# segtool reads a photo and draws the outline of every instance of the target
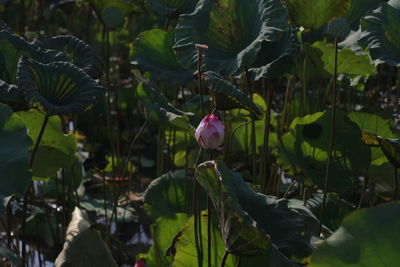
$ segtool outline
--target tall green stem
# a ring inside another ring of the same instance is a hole
[[[256,174],[256,160],[257,162],[256,153],[256,137],[255,122],[255,118],[254,114],[251,113],[250,115],[251,121],[251,131],[250,135],[251,141],[251,151],[252,157],[251,155],[252,161],[252,172],[254,178]],[[248,70],[246,69],[245,74],[246,72],[246,77],[247,81],[248,89],[249,96],[252,101],[253,97],[253,90]]]
[[[331,127],[329,145],[327,164],[324,185],[324,191],[323,200],[321,208],[320,219],[320,227],[319,231],[321,234],[323,221],[325,207],[327,198],[328,190],[328,185],[330,173],[330,169],[331,165],[333,149],[335,133],[336,110],[336,96],[337,68],[338,46],[338,40],[336,36],[334,42],[334,47],[335,51],[334,54],[334,74],[332,94],[332,112]]]
[[[397,169],[395,166],[394,171],[394,193],[393,198],[396,202],[397,198],[398,184],[398,180]]]

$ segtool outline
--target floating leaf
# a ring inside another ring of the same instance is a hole
[[[36,39],[32,42],[33,44],[43,48],[61,51],[67,54],[71,62],[84,71],[90,76],[94,79],[100,78],[103,73],[103,64],[99,58],[95,53],[94,49],[78,38],[74,36],[68,35],[61,35],[57,36],[51,37],[46,38]]]
[[[380,7],[369,13],[361,19],[362,38],[358,41],[364,48],[368,48],[371,57],[376,65],[383,63],[393,66],[400,66],[400,10],[395,8],[384,2],[382,2]]]
[[[3,104],[0,104],[0,171],[0,198],[1,200],[6,197],[14,194],[23,195],[27,189],[31,181],[32,174],[31,173],[28,162],[30,154],[29,151],[29,146],[31,145],[31,141],[28,136],[24,123],[9,107]],[[1,202],[0,205],[4,205]]]
[[[162,124],[168,126],[173,126],[181,129],[188,130],[192,130],[193,128],[190,123],[190,119],[193,115],[193,113],[184,112],[180,110],[175,107],[161,94],[151,87],[148,81],[145,80],[139,84],[136,89],[136,94],[139,100],[143,103],[146,108],[147,113],[150,119],[158,124]]]
[[[196,171],[196,178],[205,189],[212,199],[220,219],[221,229],[226,248],[233,253],[249,255],[259,253],[265,248],[265,252],[280,255],[278,258],[283,262],[290,262],[284,255],[288,257],[295,256],[301,258],[306,257],[311,253],[310,240],[318,227],[318,222],[309,210],[294,200],[279,199],[258,193],[254,189],[244,182],[240,175],[229,170],[224,163],[220,162],[209,161],[200,165]]]
[[[26,99],[30,106],[37,108],[49,116],[57,114],[68,114],[82,111],[90,107],[96,98],[103,96],[104,90],[100,85],[80,69],[71,63],[67,62],[55,62],[47,64],[43,64],[32,59],[21,57],[18,67],[18,86],[24,89],[26,94]]]
[[[398,263],[398,252],[400,248],[400,232],[398,231],[400,208],[400,202],[393,202],[366,209],[357,210],[343,220],[342,226],[321,245],[312,256],[310,267],[325,267],[350,266],[354,267],[369,266],[396,266]]]
[[[376,73],[376,70],[372,64],[371,66],[370,60],[368,56],[363,54],[357,55],[350,48],[345,48],[337,52],[338,53],[337,70],[338,74],[346,74],[355,76],[362,75],[366,77]],[[333,45],[325,44],[322,42],[316,42],[311,46],[322,51],[322,60],[324,64],[324,69],[328,72],[333,75],[334,73],[334,54],[335,50]]]
[[[249,111],[259,115],[263,113],[254,102],[244,93],[238,88],[234,85],[226,80],[220,75],[215,72],[209,71],[204,73],[206,83],[210,90],[217,94],[217,109],[224,110],[235,108],[243,108],[249,110]]]
[[[148,2],[155,12],[163,16],[171,17],[172,18],[176,18],[181,14],[186,14],[191,13],[194,9],[198,0],[148,0]]]
[[[154,79],[174,84],[183,84],[189,82],[192,78],[194,72],[185,70],[179,65],[172,49],[174,42],[174,29],[172,27],[166,32],[160,29],[155,29],[143,32],[139,36],[133,44],[130,54],[133,61],[131,62],[134,67],[139,69],[143,72],[150,71]]]
[[[37,178],[48,178],[56,173],[61,168],[70,168],[75,158],[75,154],[77,143],[75,136],[71,134],[69,135],[65,135],[62,130],[60,118],[57,116],[51,116],[49,119],[32,166],[33,176]],[[45,116],[41,113],[33,109],[29,110],[31,111],[17,113],[24,123],[28,130],[28,134],[32,141],[32,145],[29,149],[33,149],[34,144],[37,140],[41,126]]]
[[[110,267],[114,267],[118,266],[113,258],[109,249],[98,231],[91,228],[87,218],[87,215],[76,206],[72,214],[72,218],[66,233],[66,240],[63,249],[56,259],[55,264],[56,267],[65,267],[70,266],[83,267],[87,266]]]
[[[340,17],[344,16],[346,12],[349,8],[352,0],[284,0],[289,10],[289,14],[292,21],[298,26],[302,26],[308,29],[317,29],[319,28],[332,19],[336,17]]]
[[[252,64],[256,59],[262,47],[262,42],[273,42],[281,40],[288,29],[287,16],[287,11],[278,0],[229,0],[225,1],[209,0],[200,0],[194,12],[190,14],[181,15],[179,22],[176,28],[176,43],[174,47],[178,61],[187,69],[196,69],[198,56],[195,44],[204,44],[208,46],[204,59],[205,64],[204,69],[224,74],[236,74],[242,72]]]

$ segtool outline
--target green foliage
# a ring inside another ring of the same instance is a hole
[[[36,178],[46,179],[55,174],[61,168],[70,168],[72,165],[75,158],[75,154],[77,143],[76,138],[72,135],[65,135],[62,130],[60,118],[57,116],[51,116],[49,119],[41,141],[32,167],[33,175]],[[22,111],[17,113],[19,117],[24,123],[28,130],[28,134],[32,142],[30,149],[33,149],[34,144],[37,140],[41,126],[45,116],[41,113],[33,109],[26,111]]]
[[[32,143],[28,136],[23,120],[14,113],[12,111],[9,107],[3,104],[0,104],[0,171],[0,199],[3,200],[4,198],[14,194],[19,195],[23,195],[27,189],[31,182],[32,174],[28,164],[30,154],[29,152],[29,148]],[[0,205],[4,205],[1,202]]]
[[[174,18],[180,15],[181,14],[187,14],[192,12],[198,0],[148,0],[148,2],[155,12],[163,16],[171,17]]]
[[[168,102],[164,95],[163,95],[153,88],[148,81],[144,80],[137,86],[136,91],[136,95],[146,108],[147,114],[149,119],[154,122],[166,126],[172,126],[189,131],[193,129],[193,126],[190,125],[190,119],[194,114],[192,113],[184,112],[178,109]]]
[[[106,212],[108,216],[112,216],[110,215],[113,214],[113,208],[111,204],[112,203],[107,202],[107,200],[105,205],[104,200],[100,199],[92,199],[88,200],[81,200],[80,203],[80,207],[87,211],[88,212],[93,212],[98,216],[105,216]],[[132,207],[127,207],[117,206],[115,215],[118,222],[130,222],[138,219],[134,208]],[[107,209],[105,211],[105,206],[106,205]]]
[[[284,0],[289,10],[290,17],[293,23],[298,26],[302,26],[308,29],[317,29],[319,28],[332,19],[336,17],[342,17],[350,7],[351,0],[288,0]]]
[[[376,65],[383,63],[393,66],[400,67],[400,10],[384,2],[380,6],[380,7],[369,13],[361,19],[361,27],[363,34],[359,42],[364,48],[368,48],[371,57]]]
[[[227,0],[223,1],[209,0],[200,0],[194,12],[190,14],[186,14],[182,15],[176,28],[176,42],[174,48],[179,62],[187,69],[196,69],[197,55],[195,44],[206,44],[208,48],[205,53],[204,62],[204,69],[224,74],[230,74],[239,73],[250,67],[252,63],[256,60],[262,47],[262,42],[275,42],[281,40],[288,29],[286,10],[278,0]]]
[[[184,84],[188,82],[192,79],[193,73],[185,70],[180,66],[176,60],[172,47],[174,43],[174,29],[170,27],[167,32],[160,29],[155,29],[143,32],[139,36],[133,44],[131,48],[130,55],[133,61],[131,62],[134,67],[137,68],[143,72],[149,71],[154,79],[167,82],[173,84]]]
[[[398,215],[400,211],[400,204],[397,202],[393,202],[366,209],[359,210],[344,219],[341,227],[321,245],[313,255],[309,267],[336,266],[393,266],[397,264],[400,235],[398,229],[399,220]]]
[[[308,115],[301,117],[295,119],[290,126],[289,133],[282,136],[282,141],[279,148],[278,163],[295,178],[303,181],[309,185],[315,184],[321,186],[324,181],[327,157],[331,118],[331,110]],[[371,159],[371,153],[368,147],[363,144],[360,140],[359,127],[349,119],[345,112],[337,111],[336,118],[336,122],[335,141],[333,150],[332,173],[333,173],[328,186],[331,190],[343,190],[352,186],[355,176],[360,173],[364,173],[370,165]]]
[[[92,105],[96,98],[103,96],[104,88],[91,78],[83,71],[71,63],[67,62],[55,62],[47,64],[43,64],[37,61],[25,57],[21,57],[18,66],[17,78],[19,87],[24,89],[26,96],[26,100],[30,106],[38,109],[43,112],[48,116],[76,113],[84,110],[88,108]]]

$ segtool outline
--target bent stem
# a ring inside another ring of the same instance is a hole
[[[320,222],[319,233],[321,233],[324,213],[327,197],[328,185],[330,172],[330,168],[332,157],[335,133],[336,108],[336,92],[337,72],[337,68],[338,46],[338,41],[337,37],[335,37],[334,44],[334,50],[335,48],[334,57],[334,75],[332,93],[332,114],[331,127],[329,145],[327,164],[327,165],[324,184],[324,192],[322,206],[321,205]]]
[[[30,168],[34,167],[33,166],[34,160],[38,150],[40,144],[46,127],[48,122],[49,116],[46,114],[42,123],[40,131],[35,144],[34,148],[33,148],[29,163]]]
[[[227,251],[225,251],[225,252],[222,259],[220,267],[224,267],[225,265],[226,260],[228,256],[230,253]]]

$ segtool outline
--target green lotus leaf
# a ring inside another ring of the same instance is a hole
[[[193,113],[184,112],[180,110],[175,107],[161,94],[152,87],[150,85],[148,81],[145,80],[139,84],[136,89],[136,94],[139,100],[143,103],[146,108],[147,113],[150,119],[155,122],[167,126],[173,126],[181,129],[188,130],[192,130],[193,128],[190,123],[190,117],[193,117]]]
[[[60,168],[70,168],[75,160],[75,154],[77,143],[75,136],[71,134],[65,135],[62,130],[61,119],[57,116],[51,116],[49,119],[35,157],[32,168],[33,176],[36,178],[40,178],[45,179],[55,175]],[[33,149],[34,144],[37,140],[41,126],[43,122],[45,115],[33,109],[30,110],[18,112],[19,117],[24,121],[25,125],[28,130],[28,134],[33,143],[30,149]]]
[[[100,59],[95,53],[94,49],[78,38],[74,36],[68,35],[61,35],[57,36],[39,39],[34,40],[32,43],[42,48],[61,51],[67,54],[71,62],[84,71],[95,80],[101,77],[103,73],[103,64]]]
[[[323,224],[333,231],[337,230],[340,226],[343,219],[355,209],[354,205],[353,205],[348,202],[344,200],[336,193],[328,193],[325,207],[323,220]],[[319,217],[321,212],[321,208],[323,201],[323,193],[318,193],[309,198],[306,205],[315,215]]]
[[[172,267],[202,266],[209,266],[208,259],[207,242],[208,238],[207,233],[207,217],[208,215],[205,211],[201,213],[199,222],[201,223],[202,227],[201,235],[199,235],[199,244],[196,244],[195,237],[194,220],[194,216],[190,217],[188,221],[183,226],[177,236],[174,238],[173,247],[175,251],[173,258]],[[211,261],[210,266],[221,266],[222,258],[225,252],[224,243],[217,225],[217,223],[212,220],[211,231],[211,243],[212,247],[211,252]],[[233,255],[229,255],[225,263],[225,267],[233,267],[237,266],[235,257]],[[197,248],[201,243],[203,250],[202,257],[202,261],[199,261],[199,257]]]
[[[35,60],[21,57],[18,66],[18,86],[24,89],[26,96],[26,100],[30,106],[36,108],[50,116],[57,114],[69,114],[82,111],[90,107],[96,99],[102,96],[104,92],[104,88],[102,87],[79,68],[68,62],[55,62],[47,64],[43,64]]]
[[[2,80],[0,80],[0,102],[12,105],[16,104],[23,105],[25,101],[25,98],[23,90],[22,90],[15,85],[6,83]]]
[[[178,61],[187,69],[196,69],[198,55],[194,44],[204,44],[208,46],[204,56],[204,69],[208,71],[213,71],[226,75],[239,73],[249,68],[256,59],[262,47],[262,42],[273,42],[281,40],[288,29],[288,24],[287,11],[278,0],[200,0],[194,12],[190,14],[181,15],[176,30],[174,49],[176,53]]]
[[[356,55],[352,50],[348,48],[344,48],[338,52],[337,66],[337,70],[338,74],[346,74],[350,75],[355,76],[361,75],[367,77],[376,73],[375,67],[371,64],[368,56],[363,54]],[[312,44],[312,47],[316,48],[323,52],[321,58],[324,64],[324,69],[329,73],[333,75],[334,73],[334,57],[335,49],[333,45],[326,44],[323,42],[316,42]]]
[[[83,200],[80,200],[79,205],[80,203],[80,207],[88,212],[93,212],[98,216],[106,216],[106,211],[109,217],[113,213],[114,209],[113,204],[107,201],[106,202],[107,212],[104,208],[105,207],[104,200],[104,199],[87,199]],[[132,207],[124,207],[120,205],[118,205],[116,209],[116,214],[113,215],[116,216],[116,220],[119,222],[128,222],[137,221],[138,217],[134,208]]]
[[[154,79],[173,84],[183,84],[189,82],[193,76],[193,72],[191,71],[184,70],[176,60],[172,47],[174,43],[174,29],[171,28],[166,32],[160,29],[155,29],[143,32],[139,36],[132,45],[130,55],[132,59],[132,65],[143,73],[149,71]]]
[[[317,220],[309,210],[294,200],[278,199],[274,197],[261,194],[257,192],[249,185],[244,181],[240,175],[229,170],[225,164],[221,162],[210,161],[200,164],[196,171],[196,178],[210,196],[213,202],[219,218],[223,238],[227,250],[232,253],[239,255],[256,255],[264,253],[271,249],[274,250],[279,249],[275,253],[282,254],[281,261],[288,261],[284,255],[290,258],[293,255],[300,258],[307,257],[312,251],[310,244],[311,236],[315,234],[319,225]]]
[[[173,18],[177,18],[180,14],[185,14],[192,13],[195,7],[198,0],[148,0],[148,2],[155,12],[159,14],[160,15],[169,17]]]
[[[14,194],[23,195],[31,182],[32,174],[28,163],[30,154],[29,149],[31,142],[28,135],[23,121],[6,105],[0,103],[0,171],[0,199],[3,200],[4,198]],[[4,205],[1,202],[0,205]]]
[[[344,16],[352,27],[353,31],[358,29],[360,24],[360,19],[368,12],[366,11],[372,10],[377,8],[381,2],[380,0],[351,0],[351,4],[349,9],[347,11],[345,16]]]
[[[326,23],[336,17],[342,17],[345,15],[351,4],[351,0],[284,0],[289,10],[289,15],[294,24],[298,26],[302,26],[307,29],[318,29]]]
[[[154,219],[163,216],[171,216],[175,213],[192,213],[193,177],[185,177],[185,173],[183,169],[175,172],[169,172],[154,180],[152,182],[146,190],[144,196],[144,207],[148,215]],[[202,197],[204,201],[205,203],[205,197]]]
[[[297,118],[291,123],[289,133],[282,136],[282,141],[279,148],[278,158],[278,162],[287,173],[297,179],[303,180],[308,185],[317,185],[322,186],[324,183],[328,153],[331,119],[331,110],[324,111]],[[342,191],[352,186],[355,178],[357,174],[366,172],[370,165],[371,159],[371,152],[369,148],[360,141],[360,129],[355,123],[350,120],[345,112],[337,111],[336,116],[335,137],[333,151],[333,159],[331,163],[331,174],[328,187],[332,190]]]
[[[48,63],[54,61],[62,61],[66,60],[66,56],[62,53],[58,51],[43,49],[35,45],[29,43],[22,38],[15,35],[9,32],[5,31],[0,31],[0,79],[9,84],[16,84],[16,77],[18,62],[19,58],[23,55],[44,63]]]
[[[400,202],[393,202],[366,209],[361,209],[354,212],[345,218],[340,228],[335,232],[316,250],[311,259],[310,267],[325,267],[350,266],[354,267],[369,266],[383,267],[386,266],[396,266],[398,263],[398,255],[400,239],[400,232],[398,231],[400,208]]]
[[[255,62],[249,67],[249,72],[253,80],[258,80],[262,78],[270,78],[282,76],[292,72],[294,57],[298,54],[299,50],[299,44],[297,40],[295,35],[292,30],[288,30],[282,39],[276,42],[263,42],[258,56]]]
[[[383,63],[393,66],[400,66],[400,10],[395,8],[384,2],[382,2],[380,7],[369,13],[361,19],[362,38],[358,41],[364,48],[368,48],[371,57],[376,65]]]
[[[224,110],[235,108],[243,108],[259,115],[263,113],[260,109],[249,97],[233,84],[226,80],[220,75],[215,72],[209,71],[204,73],[206,83],[210,90],[217,94],[216,99],[216,105],[217,109]]]

